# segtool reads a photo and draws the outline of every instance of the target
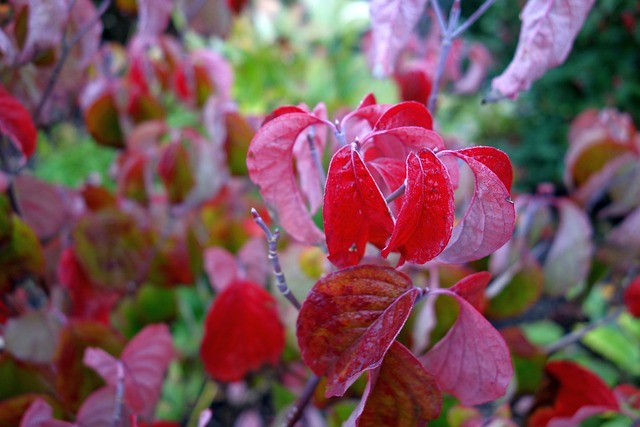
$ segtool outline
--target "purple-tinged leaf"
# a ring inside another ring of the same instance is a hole
[[[137,35],[156,37],[162,34],[169,22],[170,16],[173,5],[173,0],[137,0],[138,6],[138,13],[139,17],[138,22]]]
[[[554,239],[543,266],[545,282],[544,286],[547,293],[551,295],[564,295],[572,288],[578,285],[586,278],[589,273],[594,246],[592,240],[593,233],[590,221],[584,211],[568,199],[559,199],[557,204],[560,221]]]
[[[39,239],[45,241],[55,236],[61,231],[64,226],[69,225],[71,218],[68,205],[73,201],[71,194],[66,192],[61,188],[45,182],[29,175],[22,174],[16,177],[14,181],[19,197],[20,206],[22,211],[23,218],[35,232]]]
[[[22,49],[19,60],[22,63],[40,59],[39,56],[47,55],[49,51],[56,49],[60,46],[62,38],[63,29],[69,16],[67,2],[64,0],[15,0],[13,4],[19,14],[26,13],[26,34],[15,34]],[[20,44],[23,35],[25,37]]]
[[[40,398],[37,398],[29,407],[23,416],[20,423],[20,427],[74,427],[74,424],[59,420],[53,419],[53,411],[51,407],[47,402]]]
[[[465,277],[459,281],[453,286],[450,289],[471,304],[477,311],[482,312],[482,309],[485,304],[484,292],[492,276],[487,272],[478,272]]]
[[[383,196],[354,146],[351,144],[344,147],[334,154],[330,164],[326,185],[323,208],[324,226],[328,251],[328,258],[335,266],[344,267],[358,264],[364,255],[366,243],[370,241],[378,247],[382,247],[393,230],[393,219]]]
[[[539,78],[548,70],[562,64],[570,53],[574,40],[579,32],[595,0],[529,0],[521,13],[522,26],[518,44],[514,58],[506,70],[492,81],[492,89],[505,97],[515,99],[520,92],[528,90],[533,82]]]
[[[410,35],[422,14],[427,0],[395,0],[391,1],[381,0],[373,0],[371,4],[372,38],[371,60],[374,76],[381,78],[392,74],[395,67],[396,60],[400,52],[408,40]]]
[[[273,209],[283,228],[293,237],[302,242],[310,244],[317,244],[323,241],[323,234],[314,223],[305,206],[305,201],[297,183],[295,174],[292,166],[293,154],[293,148],[298,136],[310,126],[324,124],[322,120],[310,114],[304,113],[290,113],[276,117],[265,124],[257,133],[251,143],[247,157],[247,165],[251,180],[259,186],[260,192],[266,203]]]
[[[415,357],[408,349],[395,340],[386,355],[380,367],[370,372],[368,376],[369,380],[361,401],[345,424],[345,427],[375,427],[380,426],[413,427],[424,424],[438,417],[442,404],[442,397],[438,386],[433,376],[426,371]]]
[[[301,308],[297,322],[297,335],[303,360],[316,375],[327,375],[326,396],[341,396],[362,372],[380,366],[384,356],[407,319],[419,291],[406,275],[388,267],[367,265],[347,268],[325,276],[315,284]]]
[[[444,250],[450,238],[453,227],[454,213],[454,199],[453,190],[445,166],[441,163],[433,152],[425,149],[418,154],[411,153],[407,160],[407,180],[404,201],[388,244],[382,251],[382,256],[387,257],[390,252],[397,250],[402,256],[401,262],[406,261],[422,264],[432,259]]]
[[[219,247],[212,247],[205,250],[204,257],[204,268],[208,276],[211,285],[213,289],[219,292],[223,291],[226,287],[236,279],[238,274],[238,267],[235,257],[230,252],[223,248]]]
[[[124,370],[124,401],[131,410],[146,417],[150,416],[160,395],[164,373],[174,356],[173,344],[168,328],[165,324],[148,325],[134,337],[126,346],[119,360],[99,348],[89,348],[85,351],[84,363],[97,371],[100,375],[110,386],[117,387],[120,380],[118,372],[120,368]]]
[[[435,377],[440,388],[456,397],[465,405],[475,405],[491,401],[503,396],[513,375],[513,369],[508,348],[503,338],[493,326],[462,297],[455,292],[448,290],[435,290],[431,294],[447,294],[456,298],[460,308],[457,320],[449,331],[422,359],[425,368]]]
[[[455,228],[448,246],[439,256],[440,261],[450,263],[461,263],[479,259],[492,253],[508,241],[512,234],[515,221],[515,209],[510,197],[510,192],[504,183],[510,183],[508,168],[498,161],[502,156],[487,156],[488,151],[492,150],[497,153],[501,151],[487,147],[476,147],[470,149],[440,152],[439,157],[454,156],[465,161],[473,172],[475,181],[474,193],[464,216]],[[504,155],[504,160],[509,165],[508,158]]]
[[[110,426],[114,425],[114,418],[119,421],[116,425],[123,427],[131,427],[130,418],[131,411],[123,400],[118,399],[118,392],[116,387],[109,385],[101,388],[89,395],[79,410],[76,419],[76,427],[83,427]]]

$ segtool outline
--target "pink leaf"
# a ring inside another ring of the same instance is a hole
[[[435,290],[430,294],[448,294],[457,299],[460,308],[457,320],[448,332],[422,359],[425,368],[434,375],[441,389],[456,396],[465,405],[474,405],[488,402],[503,396],[513,374],[509,351],[504,340],[497,330],[461,296],[449,290]]]
[[[466,213],[458,225],[454,228],[451,240],[448,246],[439,256],[440,261],[450,263],[460,263],[479,259],[492,253],[506,243],[512,234],[515,221],[515,210],[508,188],[505,183],[510,185],[510,174],[508,167],[496,160],[502,158],[510,166],[508,159],[504,154],[493,156],[486,155],[488,151],[501,152],[490,147],[475,147],[471,149],[440,152],[442,156],[455,156],[465,161],[472,170],[475,180],[475,190]]]
[[[401,254],[403,260],[422,264],[432,259],[443,251],[451,236],[454,216],[453,190],[445,167],[438,159],[432,151],[424,149],[418,155],[411,153],[407,160],[407,179],[404,202],[400,211],[390,239],[386,247],[382,251],[382,256],[386,258],[391,251],[398,250]]]
[[[21,174],[13,181],[20,196],[20,205],[24,219],[36,233],[41,240],[47,240],[57,235],[65,225],[70,225],[71,218],[68,206],[73,202],[70,192],[66,194],[64,190],[51,184],[47,183],[29,175]]]
[[[114,416],[118,415],[121,421],[118,425],[125,427],[130,427],[129,419],[130,411],[126,404],[117,398],[117,390],[115,386],[108,385],[99,389],[88,396],[79,409],[76,419],[76,426],[78,427],[110,426],[114,424]]]
[[[511,63],[503,73],[492,81],[492,89],[503,96],[515,99],[519,92],[528,90],[533,82],[539,78],[548,70],[562,64],[570,53],[574,40],[579,32],[595,0],[529,0],[521,13],[522,27],[515,55]]]
[[[173,5],[173,0],[137,0],[139,17],[138,22],[137,34],[140,35],[153,37],[161,34],[168,25]]]
[[[7,137],[22,154],[25,158],[29,158],[35,151],[37,135],[37,131],[30,115],[26,108],[2,86],[0,86],[0,133]]]
[[[294,238],[304,243],[317,244],[323,241],[323,234],[314,223],[310,214],[305,207],[304,199],[298,186],[292,165],[294,145],[299,135],[310,126],[325,123],[320,119],[308,113],[290,113],[276,117],[265,124],[257,133],[251,143],[247,157],[247,165],[251,180],[258,185],[262,196],[267,204],[274,210],[283,228]]]
[[[47,402],[40,398],[33,401],[23,416],[20,423],[20,427],[73,427],[74,425],[70,423],[54,419],[53,416],[53,412],[51,407]]]
[[[238,268],[235,257],[230,252],[223,248],[217,247],[213,247],[205,250],[204,257],[204,267],[212,287],[219,292],[223,290],[232,282],[237,278],[238,272]]]
[[[258,284],[263,284],[271,271],[266,247],[266,243],[263,237],[256,237],[247,241],[240,250],[238,254],[239,273],[241,277]]]
[[[408,277],[392,268],[369,265],[361,265],[340,270],[324,277],[315,284],[301,308],[296,329],[303,360],[315,374],[327,376],[326,396],[341,396],[363,371],[379,367],[384,356],[407,319],[419,291],[412,284]]]
[[[336,152],[331,161],[329,169],[325,192],[323,210],[324,224],[330,261],[336,266],[341,267],[356,265],[364,255],[366,243],[370,241],[379,247],[383,247],[393,228],[393,219],[383,196],[355,148],[351,143]]]
[[[404,427],[414,427],[418,425],[424,425],[429,421],[438,417],[441,409],[442,401],[441,393],[433,376],[426,371],[415,357],[408,349],[395,340],[386,355],[380,367],[369,373],[369,380],[361,401],[345,424],[345,427],[389,426]]]
[[[558,199],[558,208],[560,220],[553,242],[543,265],[545,281],[545,290],[552,295],[564,295],[569,289],[578,285],[587,277],[591,264],[591,259],[594,249],[594,245],[592,241],[593,233],[590,221],[585,212],[569,199]]]
[[[38,54],[42,54],[49,49],[55,49],[60,46],[62,38],[63,29],[69,16],[67,2],[64,0],[15,0],[13,3],[17,11],[22,7],[26,7],[28,12],[27,31],[19,61],[22,62],[27,62],[37,58]]]
[[[374,76],[381,78],[392,74],[398,55],[408,40],[410,35],[423,12],[427,0],[395,0],[391,1],[381,0],[373,0],[371,4],[372,38],[371,60]]]
[[[85,351],[84,363],[98,372],[108,384],[115,387],[118,383],[118,366],[121,362],[124,370],[125,403],[136,413],[146,417],[150,416],[159,397],[164,373],[174,356],[172,341],[168,328],[165,324],[148,325],[141,331],[128,343],[119,360],[98,348],[89,348]]]

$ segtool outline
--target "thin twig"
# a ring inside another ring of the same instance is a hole
[[[320,154],[315,143],[315,127],[311,126],[308,134],[307,135],[307,140],[311,155],[314,162],[314,165],[320,178],[321,186],[324,192],[326,177],[320,156]]]
[[[281,427],[293,427],[298,420],[300,419],[304,412],[304,408],[308,405],[320,381],[321,377],[312,374],[308,380],[300,397],[291,408],[287,414],[286,418]]]
[[[255,208],[252,208],[251,211],[253,218],[257,225],[262,229],[266,236],[268,244],[268,257],[272,264],[273,271],[276,279],[278,289],[289,302],[299,311],[301,307],[301,304],[291,292],[287,284],[283,271],[281,267],[277,250],[277,245],[280,235],[278,228],[272,233],[264,221]]]
[[[438,23],[440,27],[441,32],[444,34],[447,30],[447,26],[444,20],[444,18],[443,13],[438,2],[438,0],[431,0],[431,4],[437,18]]]
[[[608,315],[598,320],[572,332],[564,336],[557,341],[545,347],[544,350],[546,354],[551,354],[573,343],[578,341],[595,328],[615,321],[623,311],[623,309],[618,309]]]
[[[456,38],[462,34],[482,16],[493,4],[496,0],[485,0],[483,4],[464,22],[453,32],[452,37]]]
[[[117,427],[121,425],[122,412],[123,406],[123,402],[125,389],[124,374],[124,368],[122,362],[118,361],[116,368],[116,390],[114,410],[112,420],[112,427]]]
[[[404,182],[403,184],[385,198],[385,200],[387,204],[391,202],[402,195],[403,195],[406,189],[406,185]]]
[[[64,37],[62,43],[62,48],[59,60],[56,63],[49,80],[34,114],[34,121],[38,123],[46,102],[52,93],[61,71],[67,58],[75,46],[93,27],[101,18],[106,11],[112,0],[103,0],[98,7],[96,15],[93,19],[80,29],[68,43]],[[69,14],[71,11],[70,7]]]

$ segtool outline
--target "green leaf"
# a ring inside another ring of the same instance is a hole
[[[620,329],[613,326],[605,325],[591,331],[583,337],[582,342],[592,350],[598,353],[624,370],[636,376],[640,376],[640,346],[637,340],[630,339],[630,337],[625,336]]]

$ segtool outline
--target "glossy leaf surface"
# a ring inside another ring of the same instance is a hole
[[[385,354],[407,319],[418,293],[407,276],[389,267],[362,265],[343,269],[322,278],[313,287],[302,306],[297,322],[297,335],[303,360],[315,374],[328,376],[326,396],[341,396],[363,371],[379,367]]]
[[[368,376],[369,381],[361,402],[344,426],[373,427],[379,426],[394,427],[413,427],[424,424],[438,417],[441,409],[442,399],[439,388],[433,376],[426,371],[412,353],[396,340],[389,349],[380,367],[370,372]]]
[[[356,265],[364,256],[366,243],[371,242],[379,247],[384,245],[393,228],[393,219],[383,196],[354,146],[349,145],[342,148],[333,156],[329,169],[324,199],[323,216],[330,261],[336,266],[341,267]]]
[[[453,227],[454,213],[454,200],[453,189],[446,168],[430,150],[423,150],[418,154],[411,153],[407,160],[407,177],[404,201],[397,218],[393,233],[387,245],[382,252],[382,256],[386,257],[391,251],[398,250],[402,256],[402,260],[422,264],[432,259],[444,250],[450,238]]]

